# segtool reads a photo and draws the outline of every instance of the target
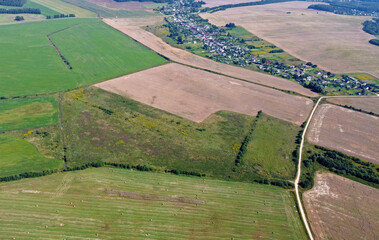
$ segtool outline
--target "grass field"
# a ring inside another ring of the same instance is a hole
[[[69,13],[75,14],[76,17],[96,17],[95,13],[85,9],[79,7],[72,4],[69,4],[63,1],[59,0],[31,0],[34,2],[47,7],[54,11],[65,14],[71,14]]]
[[[57,169],[63,167],[63,161],[61,160],[47,158],[41,155],[38,151],[32,144],[21,138],[7,135],[3,134],[0,134],[0,177],[9,176],[25,172],[39,172],[44,170]]]
[[[40,14],[0,14],[0,25],[4,24],[15,23],[14,18],[17,16],[23,16],[25,20],[23,21],[38,21],[45,20],[46,18],[46,17]]]
[[[113,18],[123,18],[144,17],[154,16],[158,15],[157,13],[150,11],[146,11],[139,9],[132,9],[128,10],[122,9],[112,9],[84,0],[61,0],[69,4],[74,5],[80,8],[96,13],[96,15],[100,17]]]
[[[43,126],[52,125],[56,124],[58,120],[57,102],[53,96],[47,96],[43,97],[25,98],[6,100],[0,100],[0,131],[20,129],[29,128],[34,128]]]
[[[41,10],[41,15],[46,16],[52,16],[58,14],[60,14],[60,12],[55,11],[46,6],[37,3],[37,2],[30,0],[28,0],[22,7],[4,6],[0,6],[3,8],[10,9],[14,9],[31,8],[37,8]]]
[[[296,136],[300,130],[300,127],[285,121],[274,118],[264,114],[262,114],[256,125],[253,132],[252,139],[249,144],[244,160],[247,165],[259,171],[261,175],[272,177],[276,177],[289,179],[293,179],[295,174],[296,168],[295,164],[292,159],[292,152],[295,150],[296,146],[295,142]]]
[[[165,62],[163,58],[119,32],[106,25],[97,19],[63,19],[52,21],[0,26],[0,63],[2,67],[0,70],[3,86],[0,90],[0,96],[24,95],[60,91],[97,82],[161,64]],[[69,70],[45,35],[67,28],[69,28],[50,36],[62,53],[70,63],[73,69]]]
[[[168,174],[142,172],[111,168],[99,168],[59,174],[38,178],[0,184],[0,238],[33,239],[198,239],[307,239],[289,192],[279,188],[265,185],[241,183],[179,176]]]

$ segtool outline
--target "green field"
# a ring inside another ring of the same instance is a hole
[[[295,177],[296,167],[292,159],[292,152],[295,150],[296,146],[295,142],[296,136],[300,130],[300,127],[291,123],[262,114],[256,125],[253,132],[252,139],[249,144],[244,160],[245,160],[245,164],[257,171],[262,175],[277,178],[277,177],[281,178],[292,179]]]
[[[254,117],[227,112],[220,112],[213,115],[203,122],[199,124],[193,122],[123,97],[95,88],[87,88],[73,91],[65,94],[62,104],[65,139],[67,150],[67,165],[76,166],[91,162],[105,161],[118,163],[145,164],[170,169],[176,169],[200,172],[212,176],[224,179],[241,177],[232,172],[236,150],[234,146],[240,144],[250,127]]]
[[[71,14],[69,13],[75,14],[76,17],[96,17],[96,13],[87,10],[65,2],[60,0],[31,0],[34,2],[47,7],[51,9],[60,13],[67,14]]]
[[[307,239],[290,193],[280,188],[264,185],[205,179],[157,173],[142,172],[106,167],[74,172],[62,173],[38,178],[21,180],[16,182],[2,183],[0,187],[0,239],[6,239],[171,239]],[[120,197],[119,192],[128,193],[130,197]],[[158,196],[166,199],[157,200]],[[183,203],[183,198],[189,201]]]
[[[97,14],[97,16],[105,18],[124,18],[141,17],[157,16],[159,13],[154,12],[135,9],[127,10],[114,9],[95,4],[85,0],[61,0],[69,4],[71,4],[81,8],[84,9],[88,10]]]
[[[21,7],[5,6],[1,6],[1,8],[10,9],[15,9],[32,8],[36,8],[41,10],[41,14],[44,16],[51,16],[56,15],[61,13],[56,11],[55,11],[43,5],[42,5],[30,0],[29,0]]]
[[[164,63],[164,59],[150,50],[105,24],[98,19],[60,19],[60,20],[0,26],[0,72],[1,80],[3,85],[0,89],[0,96],[29,95],[39,93],[55,92],[93,83],[137,71]],[[68,68],[49,41],[46,36],[60,30],[64,30],[50,36],[74,69]]]
[[[61,160],[47,158],[41,155],[38,151],[35,146],[25,140],[21,138],[7,135],[3,134],[0,134],[0,177],[9,176],[26,172],[39,172],[45,170],[50,170],[57,169],[63,167],[63,161]]]
[[[6,100],[0,100],[0,131],[20,129],[29,128],[34,128],[44,126],[53,125],[57,123],[58,119],[58,115],[57,102],[53,96],[46,96],[42,97],[24,98]]]

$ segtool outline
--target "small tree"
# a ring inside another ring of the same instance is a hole
[[[23,21],[24,20],[23,16],[16,16],[14,20],[17,21]]]

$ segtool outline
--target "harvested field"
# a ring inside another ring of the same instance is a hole
[[[132,74],[97,84],[95,86],[114,93],[132,98],[143,103],[169,112],[197,122],[201,122],[213,113],[221,110],[225,110],[252,115],[254,116],[260,110],[272,116],[288,121],[293,122],[299,125],[305,121],[312,107],[312,101],[307,98],[286,94],[280,91],[257,85],[237,80],[227,77],[181,65],[172,63]]]
[[[326,12],[307,9],[309,5],[314,4],[314,2],[284,2],[286,3],[271,4],[256,6],[233,8],[211,14],[206,13],[200,16],[209,19],[211,23],[218,25],[224,25],[229,22],[233,22],[243,27],[254,34],[274,44],[283,49],[290,54],[305,61],[310,61],[316,64],[323,69],[336,73],[344,73],[367,72],[379,78],[379,48],[367,42],[374,37],[362,30],[362,23],[372,17],[365,17],[341,15]]]
[[[379,207],[379,190],[345,178],[333,174],[325,173],[317,173],[315,179],[315,184],[312,189],[304,193],[303,198],[309,221],[313,231],[315,239],[319,240],[336,239],[370,239],[374,240],[379,238]]]
[[[329,104],[324,104],[318,108],[312,121],[310,127],[307,137],[307,140],[311,143],[329,148],[338,150],[347,154],[361,158],[379,164],[378,152],[379,140],[378,134],[379,130],[379,118],[368,114],[362,113],[337,106]]]
[[[202,6],[205,7],[213,7],[228,4],[233,4],[249,2],[260,1],[258,0],[204,0],[204,1],[206,4]]]
[[[280,78],[252,71],[238,67],[215,62],[215,61],[192,54],[186,51],[171,46],[158,37],[149,32],[145,31],[141,26],[146,26],[146,24],[137,19],[135,23],[133,19],[104,19],[103,21],[109,25],[128,35],[137,41],[172,60],[184,64],[216,72],[233,77],[260,84],[280,89],[292,91],[308,96],[317,96],[317,94],[307,89],[296,83]],[[154,18],[153,20],[158,20]]]
[[[203,240],[240,239],[308,239],[296,210],[294,201],[289,192],[281,188],[265,185],[197,178],[158,173],[135,171],[111,168],[98,168],[73,172],[69,172],[37,178],[5,183],[0,184],[0,239],[136,239],[199,239]],[[108,188],[144,195],[162,196],[168,199],[193,199],[205,204],[197,204],[178,201],[156,201],[144,199],[121,197],[116,194],[107,192]]]
[[[376,114],[379,114],[379,98],[368,97],[366,98],[348,98],[344,97],[342,98],[328,98],[327,101],[335,104],[342,105],[346,105],[351,106],[358,109],[362,109],[363,111],[372,112]]]
[[[154,5],[154,3],[152,2],[140,2],[136,1],[128,2],[117,2],[113,0],[85,0],[87,1],[106,8],[113,10],[123,9],[126,10],[146,10],[148,9],[152,11],[152,8],[146,6]]]

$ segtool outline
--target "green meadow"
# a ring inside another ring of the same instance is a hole
[[[61,160],[51,158],[47,158],[43,156],[38,152],[37,148],[30,143],[25,140],[21,138],[4,134],[0,134],[0,177],[10,176],[26,172],[40,172],[44,170],[51,170],[58,169],[63,167],[63,161]]]
[[[292,239],[308,239],[296,211],[295,204],[289,192],[281,188],[264,185],[215,180],[158,173],[143,172],[104,167],[73,172],[69,172],[31,179],[26,179],[0,184],[0,239],[163,239]]]
[[[44,126],[53,125],[57,123],[58,119],[58,115],[57,102],[53,96],[44,96],[40,97],[26,98],[21,98],[5,100],[0,100],[0,131],[20,129],[30,128],[34,128]]]
[[[105,24],[98,19],[61,19],[59,20],[0,26],[0,72],[2,84],[0,91],[0,96],[9,96],[28,95],[61,91],[75,88],[79,86],[91,84],[165,63],[164,59],[150,50]],[[50,33],[51,38],[73,68],[71,69],[67,66],[47,38]]]

